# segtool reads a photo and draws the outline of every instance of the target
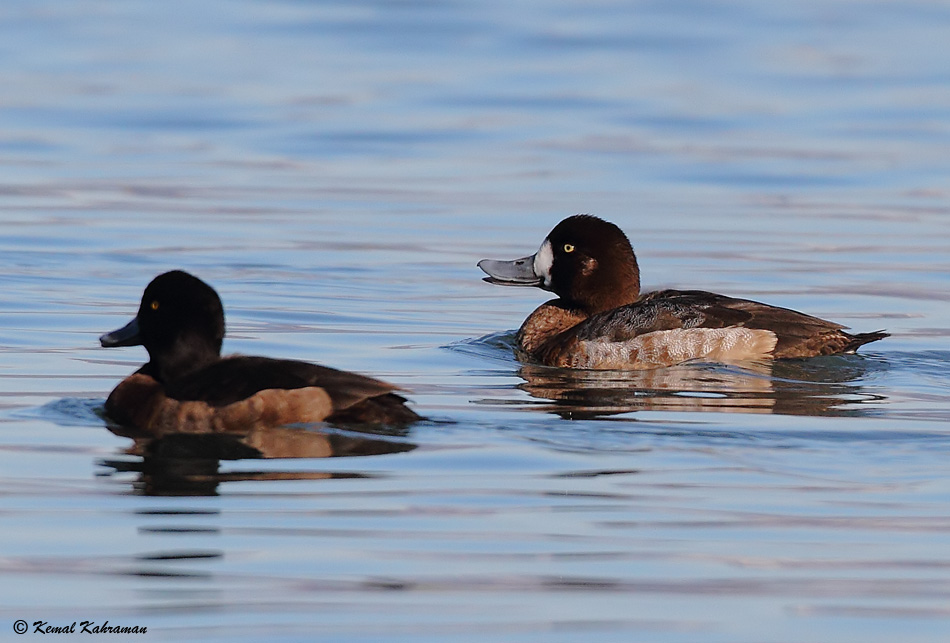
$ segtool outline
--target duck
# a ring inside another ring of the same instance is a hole
[[[303,361],[243,355],[221,356],[225,329],[224,307],[217,292],[201,279],[180,269],[157,275],[145,288],[136,317],[123,327],[100,336],[100,346],[110,348],[143,345],[150,360],[118,384],[105,401],[106,417],[122,425],[132,426],[156,436],[178,433],[204,433],[247,432],[263,428],[292,424],[324,422],[342,424],[405,425],[421,419],[398,393],[399,387],[374,378]]]
[[[786,308],[699,290],[662,290],[641,294],[638,262],[629,240],[619,226],[592,215],[580,214],[565,218],[552,229],[534,255],[511,261],[484,259],[476,265],[488,275],[483,281],[497,285],[535,287],[558,295],[531,312],[516,334],[517,355],[525,361],[565,368],[630,370],[659,368],[689,361],[734,362],[805,358],[856,352],[859,347],[889,336],[885,331],[850,334],[843,325]]]

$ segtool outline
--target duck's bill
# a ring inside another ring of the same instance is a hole
[[[141,339],[139,326],[137,318],[133,318],[126,326],[111,332],[103,335],[99,338],[102,347],[114,347],[133,346],[141,344]]]
[[[512,286],[542,286],[544,280],[534,271],[535,255],[511,261],[502,261],[486,259],[479,261],[477,266],[489,276],[483,279],[489,283]]]

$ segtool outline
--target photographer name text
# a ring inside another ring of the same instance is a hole
[[[75,621],[68,625],[51,625],[45,621],[33,621],[32,633],[38,634],[147,634],[147,627],[139,625],[113,625],[107,620],[100,624],[94,621]]]

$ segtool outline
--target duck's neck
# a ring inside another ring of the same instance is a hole
[[[151,360],[141,371],[166,385],[221,360],[219,351],[202,339],[194,336],[184,335],[177,338],[173,345],[155,353],[161,356],[159,360],[150,354]]]
[[[609,288],[599,288],[591,292],[585,293],[584,306],[576,306],[585,312],[588,317],[596,314],[631,304],[637,301],[640,297],[639,278],[634,271],[624,279],[616,280],[616,286]]]
[[[518,332],[517,339],[519,348],[529,356],[538,360],[543,347],[547,342],[561,333],[575,326],[587,318],[588,314],[562,299],[555,299],[547,302],[538,307],[524,322]]]

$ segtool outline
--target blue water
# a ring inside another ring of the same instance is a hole
[[[81,2],[13,0],[0,10],[0,632],[11,638],[18,619],[55,626],[85,621],[147,628],[149,640],[504,641],[945,641],[950,635],[950,475],[950,187],[949,7],[939,2],[482,2]],[[511,355],[512,331],[546,294],[484,284],[476,261],[529,255],[558,220],[576,212],[594,212],[626,229],[638,253],[645,286],[701,288],[792,307],[867,331],[886,328],[894,335],[856,355],[756,368],[691,364],[647,373],[570,373],[520,364]],[[127,322],[150,278],[172,267],[192,271],[219,289],[229,318],[225,351],[298,358],[371,374],[403,386],[425,421],[405,431],[368,434],[325,427],[286,429],[213,445],[174,439],[143,459],[144,441],[109,430],[99,414],[107,393],[146,358],[142,348],[100,349],[96,337]]]

